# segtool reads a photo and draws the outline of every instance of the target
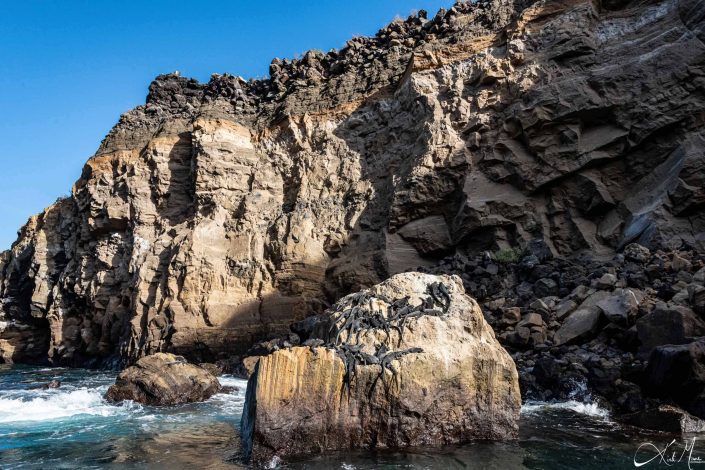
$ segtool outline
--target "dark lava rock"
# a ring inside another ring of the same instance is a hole
[[[658,407],[644,410],[623,416],[619,419],[624,423],[643,428],[662,432],[679,433],[696,433],[705,432],[705,421],[693,416],[681,409],[673,406],[666,405],[662,405]]]
[[[656,306],[653,312],[639,319],[636,324],[639,338],[641,345],[640,352],[648,355],[656,346],[671,344],[684,344],[690,342],[692,337],[705,336],[705,323],[689,308],[682,306],[661,303]]]
[[[705,418],[705,337],[688,344],[659,346],[652,351],[645,373],[645,380],[644,387],[648,393],[659,397],[671,399],[691,413],[701,418]]]

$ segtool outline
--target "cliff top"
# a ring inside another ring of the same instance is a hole
[[[295,59],[274,58],[269,66],[269,78],[248,80],[229,74],[213,74],[208,83],[201,83],[194,79],[181,76],[178,72],[160,75],[150,84],[146,102],[122,115],[120,121],[104,140],[96,154],[101,154],[129,146],[135,142],[121,144],[123,132],[134,134],[141,127],[153,128],[166,117],[180,117],[191,119],[200,113],[203,107],[218,108],[218,113],[234,116],[240,120],[252,121],[262,117],[267,121],[282,115],[324,110],[371,95],[395,83],[403,75],[415,52],[435,44],[454,44],[464,37],[476,37],[490,34],[507,25],[531,0],[483,0],[476,2],[458,0],[450,9],[440,9],[431,19],[424,9],[404,19],[397,18],[370,37],[353,37],[339,50],[333,49],[326,53],[313,49]]]

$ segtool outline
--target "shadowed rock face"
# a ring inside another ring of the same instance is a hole
[[[608,253],[634,240],[647,245],[683,241],[702,246],[705,229],[705,161],[703,155],[704,1],[676,0],[635,4],[624,2],[497,0],[475,4],[462,3],[429,19],[424,13],[389,25],[373,38],[353,38],[343,50],[326,54],[310,52],[297,61],[273,61],[270,79],[246,82],[231,76],[214,76],[207,85],[172,74],[158,77],[150,86],[147,103],[123,115],[85,167],[71,194],[29,220],[10,251],[0,255],[0,297],[4,319],[0,326],[0,354],[5,361],[122,365],[150,353],[169,350],[201,362],[241,352],[256,339],[285,331],[288,323],[322,311],[329,301],[403,271],[433,264],[446,254],[520,245],[531,238],[543,238],[556,256],[587,249]]]

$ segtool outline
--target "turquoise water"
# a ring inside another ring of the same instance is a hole
[[[132,403],[112,406],[101,398],[116,376],[113,372],[0,365],[0,469],[71,469],[78,468],[201,469],[244,468],[238,461],[238,431],[246,381],[226,376],[220,377],[222,384],[240,388],[227,394],[218,394],[206,402],[170,408],[147,407]],[[331,453],[284,465],[272,461],[271,468],[303,469],[602,469],[635,468],[634,461],[644,462],[657,455],[652,447],[647,446],[637,453],[639,446],[650,441],[661,450],[675,437],[663,434],[646,433],[617,425],[605,410],[594,404],[571,401],[560,403],[528,403],[522,409],[519,441],[507,443],[475,443],[467,445],[399,452],[385,451],[364,451]],[[640,468],[687,468],[687,455],[679,461],[666,465],[659,457]],[[696,436],[694,457],[705,457],[705,436]],[[53,379],[62,380],[62,388],[49,390],[34,388]],[[686,442],[678,437],[670,449],[682,454],[680,446]],[[693,462],[691,468],[705,468]]]
[[[227,463],[234,458],[238,447],[237,429],[244,399],[246,381],[226,376],[219,378],[224,385],[239,387],[239,391],[216,395],[206,402],[169,408],[146,407],[131,402],[121,405],[111,405],[102,398],[109,385],[114,383],[116,373],[73,369],[49,369],[0,366],[0,469],[44,468],[59,469],[90,468],[219,468],[238,467]],[[60,389],[49,390],[31,389],[53,379],[62,380]]]

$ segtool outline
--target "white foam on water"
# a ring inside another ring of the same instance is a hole
[[[80,388],[75,390],[36,393],[20,398],[14,398],[4,397],[0,398],[0,423],[45,421],[61,419],[78,415],[110,416],[129,411],[135,407],[128,405],[121,407],[111,405],[102,398],[104,390],[96,389]]]
[[[601,407],[596,403],[592,402],[586,403],[573,400],[558,402],[528,402],[521,406],[521,414],[534,414],[549,410],[569,410],[581,414],[603,419],[608,419],[610,414],[608,410]]]
[[[235,387],[238,389],[229,393],[219,393],[212,396],[208,401],[218,407],[221,413],[228,415],[237,415],[241,414],[243,409],[247,384],[247,380],[233,377],[228,375],[218,377],[220,384],[225,387]]]
[[[232,387],[236,387],[244,392],[247,386],[247,380],[238,378],[232,376],[226,375],[217,377],[219,381],[222,386]]]
[[[281,458],[277,456],[274,456],[268,463],[265,467],[265,468],[270,469],[275,469],[279,467],[282,462]]]

